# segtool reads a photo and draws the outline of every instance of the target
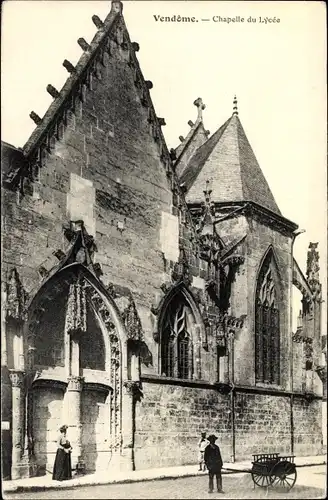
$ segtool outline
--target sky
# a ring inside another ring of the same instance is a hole
[[[295,239],[294,256],[305,272],[308,242],[319,242],[324,300],[327,288],[327,198],[326,157],[327,153],[326,96],[326,24],[325,2],[299,2],[175,1],[123,1],[123,13],[132,41],[139,42],[140,50],[137,54],[145,79],[152,81],[154,86],[150,92],[158,116],[167,120],[163,132],[169,148],[178,146],[180,135],[186,136],[189,130],[188,120],[195,121],[197,114],[193,101],[200,96],[206,105],[204,112],[204,126],[213,133],[231,116],[233,97],[237,95],[239,116],[251,145],[283,215],[306,231]],[[2,72],[1,111],[2,140],[22,148],[35,126],[28,114],[33,110],[42,117],[52,101],[45,87],[50,83],[60,90],[69,75],[62,65],[64,58],[76,64],[82,52],[76,41],[80,36],[90,42],[97,30],[90,17],[96,13],[103,21],[110,9],[110,1],[88,1],[8,0],[3,3],[1,53]],[[155,16],[170,17],[176,16],[193,17],[198,21],[188,23],[155,21]],[[294,289],[294,325],[296,318],[300,293]],[[326,331],[326,302],[323,306],[323,327]],[[226,18],[236,18],[235,22],[214,22]],[[256,22],[246,22],[251,16]],[[277,22],[260,22],[266,19]]]

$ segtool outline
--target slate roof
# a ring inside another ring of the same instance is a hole
[[[185,184],[187,203],[197,203],[203,201],[205,185],[207,180],[211,180],[212,198],[213,202],[231,202],[250,201],[268,209],[276,214],[281,215],[280,211],[247,138],[238,116],[235,112],[196,152],[190,160],[180,179],[180,184]]]

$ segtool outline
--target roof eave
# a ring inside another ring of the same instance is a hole
[[[292,234],[299,226],[295,223],[284,217],[283,216],[272,211],[267,208],[252,201],[242,200],[243,201],[219,202],[214,202],[215,209],[222,208],[230,208],[242,207],[244,206],[246,210],[245,215],[247,215],[251,209],[256,212],[276,221],[278,223],[282,225]],[[188,201],[188,206],[191,211],[196,211],[203,207],[203,202],[197,202],[189,203]]]

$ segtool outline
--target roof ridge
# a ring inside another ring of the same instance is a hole
[[[236,133],[237,138],[238,154],[238,158],[240,174],[241,184],[241,190],[243,198],[247,200],[247,194],[249,193],[245,193],[244,185],[242,177],[242,173],[241,156],[241,152],[240,137],[238,131],[238,127],[239,125],[242,126],[239,118],[238,113],[233,113],[232,117],[235,117],[236,124],[237,130],[237,135]]]
[[[29,138],[23,147],[24,154],[28,156],[43,138],[44,135],[50,126],[54,118],[64,105],[67,100],[74,91],[76,85],[78,85],[84,72],[87,73],[95,59],[98,52],[102,44],[111,31],[118,19],[123,19],[121,2],[112,2],[111,9],[106,18],[102,23],[96,15],[94,22],[98,29],[88,47],[83,49],[84,50],[72,72],[65,82],[60,91],[54,98],[54,100],[50,105],[42,118],[40,123],[32,132]],[[78,89],[77,93],[81,93],[81,89]]]
[[[187,190],[189,190],[197,178],[205,163],[209,156],[213,152],[214,148],[219,141],[227,127],[231,119],[231,116],[207,141],[198,148],[192,156],[189,161],[189,165],[185,169],[182,174],[180,178],[180,184],[183,184],[187,182]],[[204,152],[202,151],[206,151],[204,156],[198,164],[198,157]],[[196,164],[196,167],[193,172],[192,166],[193,167],[192,163],[197,163]]]

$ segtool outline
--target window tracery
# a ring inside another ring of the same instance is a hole
[[[190,331],[191,327],[190,321],[191,311],[181,296],[181,294],[172,299],[166,310],[165,316],[161,333],[161,373],[163,376],[174,377],[184,379],[191,379],[193,375],[193,351],[192,340]]]
[[[270,252],[265,260],[259,275],[256,293],[255,316],[255,370],[256,382],[262,382],[272,384],[280,384],[280,315],[278,299],[278,293],[272,253]]]

